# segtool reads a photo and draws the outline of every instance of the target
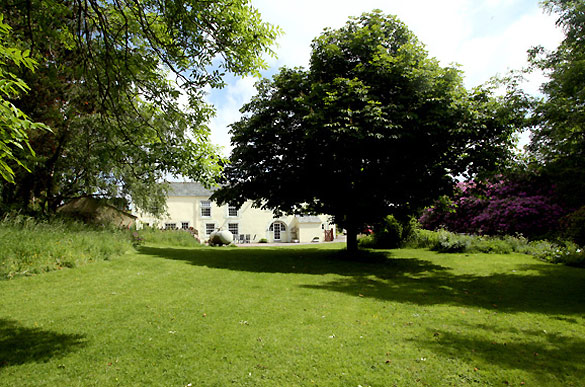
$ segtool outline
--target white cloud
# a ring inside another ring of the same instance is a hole
[[[224,89],[213,91],[209,94],[215,100],[220,99],[220,102],[215,101],[216,110],[216,116],[210,121],[211,137],[211,141],[215,144],[220,145],[223,149],[224,154],[228,156],[231,149],[229,131],[229,125],[239,120],[241,116],[239,109],[257,93],[254,85],[257,79],[250,77],[236,79],[233,83],[229,83]]]
[[[286,34],[279,38],[276,50],[279,59],[269,59],[267,63],[274,69],[283,66],[308,66],[311,41],[327,27],[340,28],[350,16],[358,16],[364,12],[380,9],[385,13],[397,15],[419,38],[426,45],[430,55],[437,57],[444,66],[454,62],[461,64],[468,88],[484,82],[498,73],[503,74],[512,69],[519,69],[526,65],[526,52],[531,46],[540,45],[553,49],[563,36],[554,25],[554,16],[543,14],[536,0],[383,0],[298,0],[294,1],[252,0],[252,4],[260,11],[264,20],[280,26]],[[255,93],[253,78],[229,82],[226,90],[212,91],[209,99],[217,107],[217,116],[211,123],[213,142],[225,147],[229,151],[228,125],[238,120],[240,116],[239,110]],[[528,89],[535,93],[542,78],[535,74]]]

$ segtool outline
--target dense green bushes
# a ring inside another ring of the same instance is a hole
[[[498,237],[478,236],[452,233],[444,230],[432,231],[415,229],[409,240],[404,242],[402,246],[416,248],[425,248],[444,253],[484,253],[507,254],[515,252],[532,255],[539,259],[553,263],[562,263],[575,266],[585,266],[585,251],[572,242],[530,241],[521,236],[508,236]]]
[[[574,266],[585,266],[585,250],[572,242],[562,241],[552,242],[544,240],[531,241],[521,236],[480,236],[449,232],[445,230],[433,231],[420,229],[414,220],[405,226],[401,225],[389,216],[384,223],[376,229],[375,233],[361,238],[359,244],[361,248],[396,248],[400,247],[417,248],[424,248],[443,253],[489,253],[498,254],[521,253],[531,255],[541,260],[553,263],[562,263]],[[396,239],[399,234],[401,239]]]
[[[362,248],[372,248],[391,249],[400,247],[404,240],[407,239],[411,231],[410,224],[402,225],[394,216],[390,215],[383,219],[380,223],[374,226],[374,233],[363,237],[359,239],[359,246]]]
[[[20,275],[28,275],[78,266],[91,262],[111,259],[124,253],[132,248],[127,230],[92,227],[75,221],[65,220],[40,221],[32,218],[21,216],[2,219],[0,223],[0,279],[5,279]]]
[[[569,239],[582,246],[585,246],[585,206],[584,206],[564,217],[561,222],[563,226],[564,232],[564,236]]]

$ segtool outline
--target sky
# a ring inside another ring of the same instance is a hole
[[[408,26],[426,47],[430,55],[439,59],[443,66],[458,63],[463,72],[466,87],[471,88],[486,82],[493,76],[526,66],[527,50],[531,47],[540,45],[553,50],[562,38],[562,31],[555,26],[556,15],[549,15],[540,8],[538,0],[286,0],[252,0],[252,6],[260,11],[263,21],[279,26],[284,32],[273,48],[278,58],[266,58],[269,68],[261,74],[269,78],[282,67],[308,67],[311,41],[321,33],[325,27],[338,28],[343,26],[349,17],[379,9],[385,13],[395,15]],[[227,86],[223,89],[210,91],[206,99],[216,107],[217,114],[210,124],[212,142],[221,147],[224,155],[228,157],[230,150],[229,125],[239,120],[240,116],[239,110],[255,93],[254,83],[259,79],[251,77],[242,78],[226,75]],[[535,74],[524,88],[532,93],[538,93],[538,88],[544,77]]]

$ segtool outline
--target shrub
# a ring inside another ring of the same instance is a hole
[[[463,235],[452,233],[444,230],[438,231],[438,243],[431,249],[444,253],[460,253],[465,252],[469,248],[470,244],[470,237]]]
[[[561,221],[563,229],[563,235],[567,238],[571,240],[575,243],[581,246],[585,246],[585,206],[584,206],[564,217]]]
[[[375,239],[373,234],[369,234],[371,235],[365,235],[358,239],[358,246],[365,249],[370,248],[375,248],[377,247]]]
[[[572,266],[576,266],[585,267],[585,251],[574,243],[570,242],[553,243],[544,241],[539,241],[537,242],[531,242],[529,248],[527,249],[528,253],[544,261],[555,263],[560,263]]]
[[[399,222],[394,216],[389,215],[376,225],[372,234],[368,234],[360,239],[358,242],[359,246],[363,248],[370,248],[389,249],[398,248],[410,243],[413,244],[415,239],[417,239],[417,234],[420,230],[420,226],[417,220],[413,218],[404,223]]]
[[[258,243],[268,243],[268,240],[265,238],[261,238]]]
[[[424,248],[433,249],[438,243],[439,232],[422,229],[414,229],[409,236],[405,241],[404,246],[412,248]]]
[[[514,248],[510,243],[510,241],[495,237],[474,237],[470,239],[470,244],[468,248],[467,247],[467,252],[489,253],[500,254],[508,254],[514,252]]]
[[[403,237],[403,227],[399,221],[393,216],[389,215],[374,228],[373,240],[376,248],[389,249],[400,247]]]
[[[508,235],[520,233],[533,239],[545,236],[558,231],[560,218],[568,211],[558,202],[553,187],[539,176],[526,174],[505,179],[501,177],[487,181],[478,181],[460,182],[456,186],[452,197],[443,197],[436,201],[434,206],[425,210],[420,219],[422,226],[428,229],[435,229],[444,228],[454,232],[490,235]]]

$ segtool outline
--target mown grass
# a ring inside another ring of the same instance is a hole
[[[83,267],[0,282],[0,386],[53,385],[81,386],[104,385],[211,386],[363,386],[536,385],[541,386],[582,385],[585,373],[585,270],[543,263],[525,255],[471,254],[444,254],[418,249],[393,250],[349,256],[337,244],[283,248],[175,248],[146,245],[139,252]]]

